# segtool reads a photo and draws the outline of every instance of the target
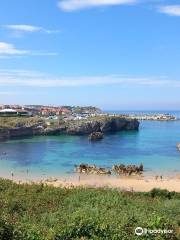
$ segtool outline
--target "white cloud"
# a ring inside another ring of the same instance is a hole
[[[4,42],[0,42],[0,58],[7,58],[11,56],[28,56],[26,55],[33,56],[54,56],[58,54],[56,53],[40,52],[36,51],[24,50],[18,49],[12,44]]]
[[[41,32],[49,34],[61,32],[58,30],[52,30],[46,29],[42,27],[30,25],[18,24],[20,25],[4,25],[3,27],[8,29],[13,30],[13,31],[22,33],[22,32],[26,33],[24,32],[30,33],[37,32]]]
[[[44,87],[42,88],[51,87],[69,87],[92,86],[112,85],[131,86],[157,86],[164,87],[162,86],[168,87],[166,86],[173,87],[180,87],[180,81],[176,80],[172,80],[165,77],[136,77],[116,75],[94,76],[90,76],[68,77],[60,77],[50,76],[44,73],[30,71],[20,70],[0,70],[0,86],[9,86],[40,87]]]
[[[60,2],[59,0],[58,7],[61,9],[65,11],[73,11],[82,9],[87,8],[102,6],[118,5],[129,4],[135,3],[139,0],[61,0]]]
[[[163,6],[159,7],[159,12],[172,16],[180,16],[180,5],[166,5],[168,6]]]
[[[21,50],[14,48],[16,47],[12,44],[11,44],[4,42],[0,42],[0,55],[23,55],[31,53],[30,52],[30,51],[25,50]]]

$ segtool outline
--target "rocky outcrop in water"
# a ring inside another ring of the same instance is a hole
[[[107,133],[120,131],[125,130],[138,130],[139,126],[139,122],[135,119],[129,119],[118,117],[105,117],[107,118],[98,119],[83,121],[79,121],[71,123],[66,129],[66,133],[73,135],[86,135],[90,134],[94,132],[98,132]]]
[[[180,143],[177,144],[177,148],[180,152]]]
[[[141,163],[139,166],[135,165],[126,165],[122,164],[118,165],[113,165],[112,167],[112,171],[106,168],[97,167],[96,165],[81,164],[77,166],[76,165],[75,172],[77,173],[94,174],[100,174],[98,175],[105,174],[111,174],[113,172],[120,175],[124,175],[128,176],[135,175],[141,175],[143,173],[144,169],[143,165]]]
[[[78,166],[76,166],[75,171],[77,173],[93,174],[97,174],[102,175],[107,174],[111,174],[111,171],[105,168],[98,167],[95,165],[81,164]]]
[[[37,135],[42,135],[44,132],[44,128],[41,126],[37,127],[37,126],[28,127],[30,126],[25,127],[26,126],[22,127],[11,128],[1,129],[0,132],[0,139],[11,138],[17,137],[21,137]]]
[[[102,132],[94,132],[90,134],[88,138],[90,141],[97,141],[102,140],[104,136]]]
[[[118,174],[129,175],[129,176],[135,174],[133,175],[137,175],[142,174],[142,173],[144,169],[143,165],[141,163],[139,166],[133,165],[129,165],[125,166],[124,164],[119,164],[121,165],[113,165],[112,170],[116,173]]]

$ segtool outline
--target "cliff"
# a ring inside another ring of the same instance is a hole
[[[94,132],[98,132],[107,133],[120,131],[125,130],[138,130],[139,126],[139,122],[138,121],[134,119],[130,119],[119,117],[111,117],[105,116],[107,117],[100,117],[90,118],[86,120],[73,120],[60,124],[57,128],[57,126],[50,127],[43,123],[44,124],[32,124],[32,126],[27,125],[29,126],[11,127],[1,128],[0,131],[0,139],[19,137],[39,135],[58,135],[62,134],[75,135],[88,135]]]
[[[70,123],[66,128],[66,132],[67,134],[76,135],[85,135],[90,134],[93,132],[98,132],[107,133],[120,131],[125,130],[138,130],[139,126],[139,122],[137,120],[133,119],[129,119],[118,117],[107,117],[100,119],[96,119],[84,121],[78,121]]]
[[[36,135],[40,135],[44,134],[44,129],[42,127],[26,126],[22,127],[10,128],[0,129],[0,140],[8,138],[19,137],[32,136]]]

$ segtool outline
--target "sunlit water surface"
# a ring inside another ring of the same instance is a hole
[[[179,141],[180,143],[180,121],[163,122],[151,121],[145,121],[141,122],[139,131],[124,131],[113,134],[105,135],[105,138],[101,141],[93,143],[89,142],[87,136],[38,136],[29,138],[9,140],[8,141],[0,142],[0,177],[11,177],[11,172],[13,172],[14,176],[37,177],[62,176],[68,174],[72,174],[74,169],[74,165],[82,163],[95,164],[104,167],[110,167],[114,164],[118,164],[122,163],[127,164],[144,164],[146,173],[155,174],[157,173],[173,175],[180,172],[180,152],[178,152],[176,146]]]

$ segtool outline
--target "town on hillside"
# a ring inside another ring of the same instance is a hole
[[[0,107],[0,117],[14,117],[12,116],[18,117],[16,116],[21,117],[21,116],[26,117],[38,116],[47,118],[52,119],[57,119],[61,117],[64,119],[73,120],[84,119],[91,116],[101,115],[102,111],[98,108],[90,106],[85,107],[75,106],[54,106],[34,105],[18,105],[12,104],[14,105],[9,105],[1,104]]]
[[[0,117],[32,117],[37,116],[48,119],[56,120],[60,119],[67,120],[76,120],[87,119],[88,117],[103,116],[120,116],[126,118],[132,119],[136,119],[140,121],[146,120],[163,121],[171,121],[178,120],[180,119],[171,114],[165,113],[143,113],[125,114],[127,113],[121,114],[117,114],[104,112],[100,109],[96,107],[92,106],[55,106],[33,105],[17,105],[15,104],[11,105],[1,104],[0,107]]]

